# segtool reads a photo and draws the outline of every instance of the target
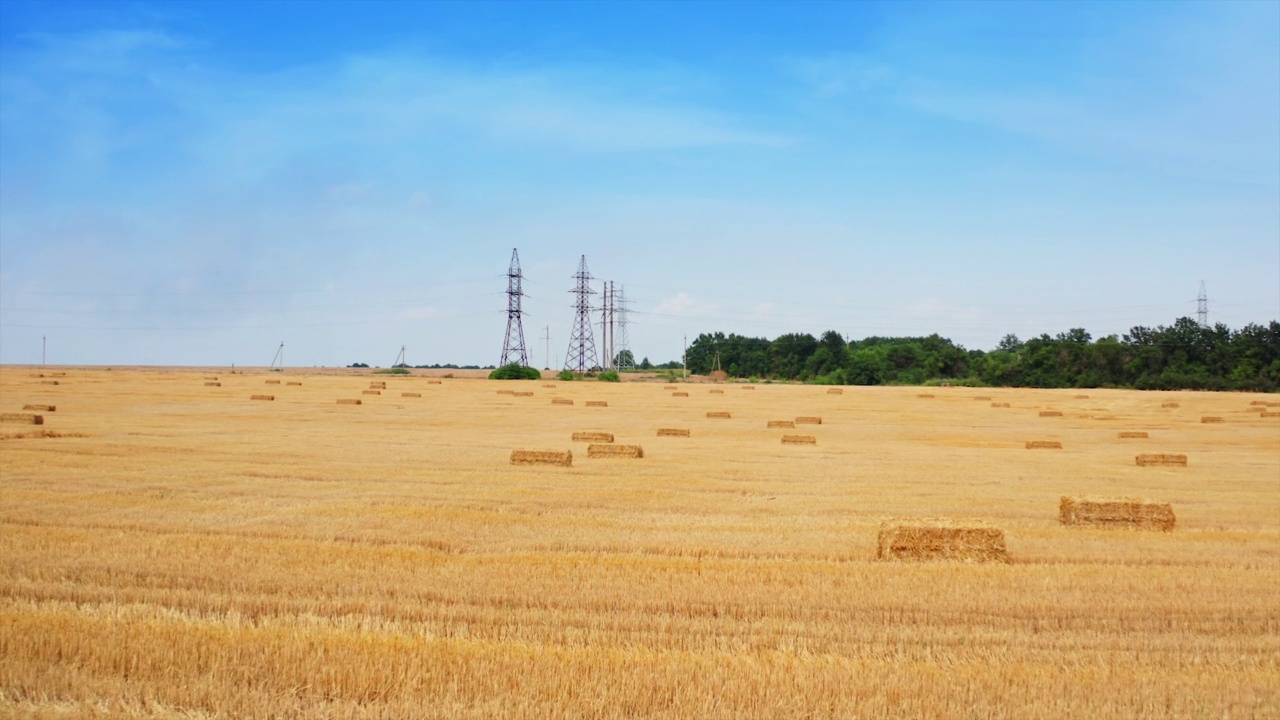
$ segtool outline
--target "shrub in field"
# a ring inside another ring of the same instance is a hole
[[[572,381],[576,379],[576,377],[574,373],[568,370],[563,370],[557,374],[557,379],[560,381]]]
[[[489,379],[498,380],[535,380],[541,378],[541,373],[537,369],[523,366],[518,363],[512,363],[507,365],[497,368],[488,375]]]
[[[600,373],[597,379],[604,382],[620,382],[620,378],[617,372],[612,370],[611,370]]]

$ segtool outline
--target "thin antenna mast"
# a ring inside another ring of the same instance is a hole
[[[575,304],[576,315],[567,353],[564,369],[584,373],[599,365],[592,330],[590,300],[590,295],[595,293],[590,286],[591,276],[588,271],[585,256],[582,255],[577,273],[573,276],[576,281],[576,286],[571,292],[576,295]]]
[[[549,351],[551,338],[549,330],[549,325],[547,325],[545,329],[544,336],[542,339],[544,339],[546,344],[544,357],[545,369],[550,370],[551,364],[550,349]]]
[[[521,300],[523,295],[522,286],[522,275],[517,250],[513,248],[511,261],[507,275],[508,279],[508,321],[502,354],[499,367],[514,363],[527,367],[528,361],[523,330]]]

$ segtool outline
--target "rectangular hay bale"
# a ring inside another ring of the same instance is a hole
[[[1185,467],[1188,463],[1187,456],[1183,454],[1157,453],[1148,453],[1135,456],[1135,461],[1138,466],[1178,466]]]
[[[593,444],[588,446],[588,458],[643,458],[644,454],[641,446],[637,445]]]
[[[767,429],[778,429],[795,428],[795,422],[790,420],[771,420],[767,422]]]
[[[1259,417],[1266,418],[1276,417],[1280,417],[1280,412],[1276,411],[1264,411],[1259,414]]]
[[[674,428],[659,428],[657,431],[657,437],[690,437],[690,429]]]
[[[781,444],[796,444],[815,445],[817,444],[816,437],[811,435],[784,435],[781,440]]]
[[[289,381],[285,384],[288,386],[302,386],[302,382],[298,381]]]
[[[673,392],[672,395],[674,397],[687,397],[689,396],[688,392]]]
[[[1011,407],[1010,402],[992,402],[990,407],[997,408],[1007,408]]]
[[[731,415],[729,412],[719,411],[710,411],[705,414],[708,419],[731,419]]]
[[[976,401],[988,401],[992,400],[992,396],[974,396],[972,399]]]
[[[822,418],[818,416],[799,416],[794,419],[795,425],[807,424],[818,425],[822,425]]]
[[[723,395],[724,391],[721,389],[710,389],[708,394],[716,394]]]
[[[1039,412],[1039,417],[1061,417],[1063,412],[1055,410],[1043,410]]]
[[[401,397],[408,398],[420,398],[422,393],[418,392],[402,392]]]
[[[572,451],[555,451],[521,450],[511,451],[510,464],[515,465],[545,465],[572,466]]]
[[[1062,443],[1059,441],[1049,441],[1040,440],[1036,441],[1027,441],[1025,444],[1025,449],[1062,449]]]
[[[265,384],[272,385],[278,385],[282,382],[281,381],[277,379],[267,379],[269,380],[265,380]]]
[[[916,395],[918,399],[931,399],[935,398],[935,394],[924,393]]]
[[[41,384],[47,385],[51,385],[56,386],[60,384],[60,382],[56,380],[41,380]]]
[[[607,401],[586,401],[585,405],[588,407],[608,407]]]
[[[1111,499],[1105,498],[1077,498],[1062,496],[1060,502],[1060,521],[1062,525],[1157,530],[1168,532],[1174,530],[1176,519],[1171,504],[1124,498]]]
[[[363,400],[359,399],[347,399],[343,398],[337,400],[337,404],[344,405],[361,405]]]
[[[204,386],[209,387],[221,387],[221,383],[219,382],[206,382],[205,381]]]
[[[1145,439],[1149,438],[1149,433],[1146,431],[1120,431],[1117,436],[1122,439]]]
[[[512,393],[512,397],[533,397],[535,392],[531,391],[516,391]]]
[[[1167,409],[1178,408],[1181,406],[1178,402],[1165,402],[1161,404],[1161,408]]]
[[[44,425],[44,419],[42,415],[27,413],[2,413],[0,416],[0,423],[13,424],[40,425]]]
[[[434,385],[440,385],[442,384],[442,380],[431,379],[427,379],[427,384]]]
[[[25,404],[22,409],[27,410],[46,412],[56,412],[56,405],[40,404]]]
[[[362,391],[362,394],[367,395],[372,395],[377,396],[381,394],[381,390],[367,389]]]
[[[574,400],[567,398],[561,398],[557,397],[552,399],[551,404],[556,405],[574,405]]]
[[[614,443],[614,433],[603,432],[574,432],[571,439],[576,442]]]
[[[273,395],[263,395],[255,394],[250,397],[251,400],[272,401],[275,399]]]
[[[1008,562],[1008,554],[1003,530],[980,523],[961,525],[945,519],[930,520],[892,521],[881,524],[878,536],[877,559],[888,560],[955,560],[967,562]]]
[[[1219,416],[1201,416],[1201,424],[1206,424],[1223,423],[1225,418]]]
[[[839,388],[831,388],[826,391],[826,394],[831,395],[843,395],[843,389]]]

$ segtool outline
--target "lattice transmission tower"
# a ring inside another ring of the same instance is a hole
[[[1198,305],[1197,316],[1198,324],[1203,328],[1208,328],[1208,298],[1206,292],[1205,282],[1201,281],[1199,293],[1197,300]]]
[[[517,251],[514,247],[508,273],[508,321],[502,354],[499,367],[514,363],[527,367],[528,361],[522,322],[522,274]]]
[[[615,298],[617,334],[617,370],[635,370],[635,357],[630,349],[628,336],[627,301],[625,297],[625,285]]]
[[[590,286],[592,278],[587,269],[585,255],[582,255],[577,273],[573,276],[576,281],[576,287],[571,291],[575,296],[575,307],[576,315],[566,356],[564,369],[580,373],[584,373],[599,366],[594,339],[592,332],[590,297],[594,292]]]

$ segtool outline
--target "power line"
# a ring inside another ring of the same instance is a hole
[[[590,295],[595,294],[590,285],[592,278],[588,270],[584,254],[581,258],[577,273],[573,276],[577,284],[571,292],[576,295],[575,304],[576,314],[566,357],[565,369],[583,373],[599,366],[592,332]]]

